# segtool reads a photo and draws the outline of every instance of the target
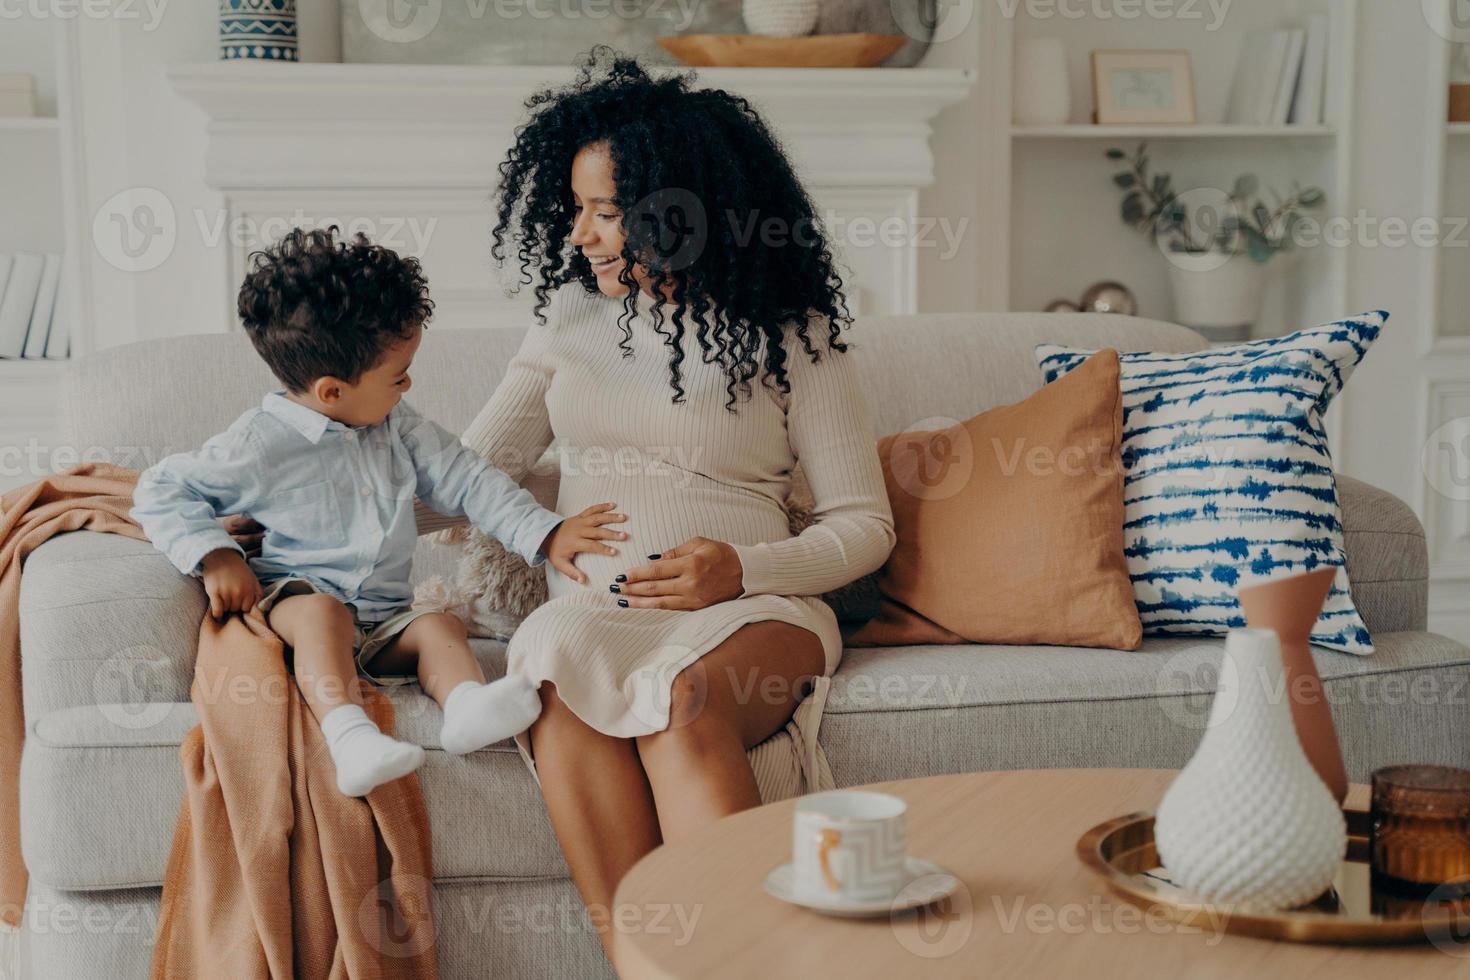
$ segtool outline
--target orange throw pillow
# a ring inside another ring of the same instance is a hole
[[[895,434],[881,439],[878,446],[898,541],[880,575],[881,614],[846,640],[851,646],[962,642],[1060,645],[1137,649],[1142,631],[1123,551],[1122,409],[1117,351],[1099,350],[1080,367],[1017,404],[992,409],[947,430]]]

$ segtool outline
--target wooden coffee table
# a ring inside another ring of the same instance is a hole
[[[1075,856],[1075,842],[1085,831],[1111,817],[1154,808],[1175,773],[1156,770],[1040,770],[939,776],[871,785],[908,801],[909,855],[935,861],[962,879],[946,915],[929,909],[876,919],[838,919],[794,906],[767,895],[761,886],[768,871],[791,858],[792,799],[726,817],[685,840],[658,848],[638,863],[620,883],[615,900],[615,963],[623,980],[732,978],[889,977],[1237,977],[1425,978],[1470,976],[1470,959],[1429,946],[1391,947],[1314,946],[1187,930],[1116,898]],[[1366,806],[1367,787],[1354,786],[1349,805]]]

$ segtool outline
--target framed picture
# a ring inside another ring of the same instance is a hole
[[[1094,104],[1094,121],[1099,124],[1192,124],[1196,122],[1194,95],[1189,52],[1185,50],[1105,50],[1091,51]]]

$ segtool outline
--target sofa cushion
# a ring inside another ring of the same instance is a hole
[[[1203,729],[1223,640],[1159,638],[1130,653],[1061,647],[953,646],[890,647],[849,651],[833,680],[820,737],[838,786],[947,772],[1068,766],[1178,767],[1187,760]],[[22,764],[22,846],[33,878],[57,889],[92,890],[160,884],[183,791],[178,745],[195,720],[192,704],[140,704],[64,708],[33,721]],[[403,735],[431,748],[421,776],[434,839],[435,880],[557,878],[567,873],[537,787],[510,742],[456,759],[436,750],[440,710],[414,686],[390,690]],[[1350,775],[1361,781],[1378,765],[1407,761],[1470,765],[1470,649],[1429,633],[1383,633],[1377,657],[1365,659],[1314,650],[1331,699]],[[473,644],[490,677],[503,673],[503,645],[478,639]]]
[[[1141,627],[1123,552],[1123,480],[1119,459],[1122,423],[1118,353],[1105,349],[1071,373],[1016,404],[991,409],[955,426],[886,436],[877,446],[898,544],[883,566],[879,584],[883,597],[879,616],[849,638],[854,646],[935,643],[1027,643],[1134,649],[1141,639]]]
[[[1343,528],[1323,416],[1379,334],[1388,313],[1376,311],[1283,336],[1197,353],[1130,352],[1122,356],[1125,482],[1125,547],[1144,630],[1153,634],[1222,634],[1245,624],[1236,595],[1239,589],[1278,576],[1334,566],[1336,577],[1312,632],[1312,642],[1350,653],[1371,654],[1371,638],[1351,598],[1343,541]],[[1077,369],[1089,352],[1042,344],[1036,355],[1049,380]]]
[[[1057,647],[988,646],[958,649],[949,645],[851,650],[834,678],[820,737],[839,786],[934,773],[1054,767],[1181,767],[1193,752],[1206,723],[1224,638],[1149,638],[1132,653]],[[1405,761],[1470,766],[1470,649],[1441,635],[1408,631],[1380,634],[1373,658],[1359,658],[1313,647],[1312,652],[1332,707],[1350,778],[1365,782],[1376,767]]]

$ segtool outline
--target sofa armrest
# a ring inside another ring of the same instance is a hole
[[[20,616],[24,710],[28,720],[65,708],[103,704],[124,705],[188,701],[200,625],[208,602],[198,580],[181,574],[150,543],[114,534],[79,531],[58,535],[35,550],[26,561],[21,581]]]
[[[1346,560],[1354,601],[1371,634],[1404,631],[1427,630],[1428,578],[1428,555],[1424,529],[1409,505],[1393,495],[1354,478],[1337,474],[1337,488],[1344,529]]]

